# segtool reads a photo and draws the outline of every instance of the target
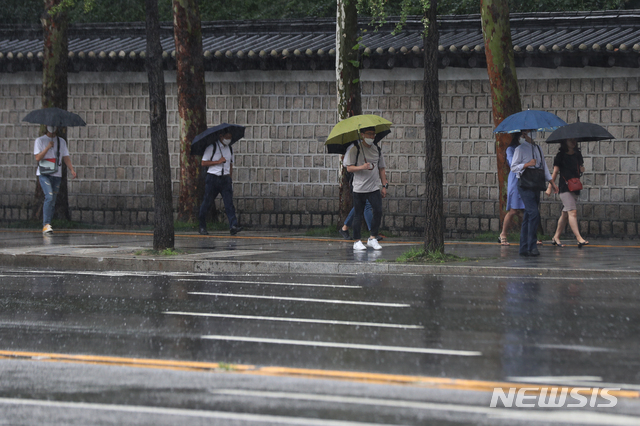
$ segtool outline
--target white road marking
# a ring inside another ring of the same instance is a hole
[[[627,390],[640,390],[640,384],[618,383],[604,382],[602,378],[598,376],[527,376],[523,377],[517,376],[512,377],[507,377],[508,382],[509,381],[531,383],[538,383],[551,384],[563,386],[572,386],[576,387],[585,386],[600,388],[617,388]]]
[[[618,350],[614,349],[607,348],[578,345],[551,344],[539,344],[535,345],[540,348],[549,349],[555,349],[568,350],[582,352],[618,352]]]
[[[215,283],[243,284],[260,285],[272,285],[295,286],[322,287],[335,288],[344,288],[361,289],[363,286],[343,285],[320,284],[308,283],[282,282],[271,282],[249,281],[216,280],[206,279],[179,279],[178,281],[196,282]]]
[[[489,419],[493,418],[508,419],[512,418],[525,420],[528,425],[532,422],[582,424],[601,424],[625,426],[638,425],[638,417],[583,410],[569,410],[561,411],[556,409],[551,411],[520,409],[494,408],[471,405],[384,399],[314,394],[278,392],[271,392],[244,390],[222,390],[210,390],[214,394],[263,398],[284,399],[323,402],[338,404],[352,404],[423,410],[428,411],[444,411],[456,413],[475,414]]]
[[[188,294],[197,295],[221,297],[251,298],[260,299],[294,301],[319,303],[340,304],[386,307],[397,307],[399,308],[410,307],[410,304],[399,304],[393,303],[371,302],[349,301],[342,300],[328,299],[301,298],[259,295],[241,294],[215,293],[205,292],[188,292]]]
[[[380,426],[380,424],[311,418],[239,413],[177,408],[173,408],[95,403],[21,399],[13,398],[0,398],[0,404],[8,405],[27,406],[60,409],[73,409],[116,412],[152,415],[165,415],[196,418],[221,419],[249,422],[259,422],[276,424],[320,426]]]
[[[483,353],[476,351],[466,351],[442,349],[410,347],[392,346],[357,344],[334,342],[277,339],[267,338],[233,336],[215,335],[204,335],[200,338],[210,340],[220,340],[253,343],[261,343],[287,345],[322,347],[363,350],[415,353],[429,354],[459,356],[481,356]]]
[[[266,321],[278,321],[289,322],[310,323],[334,325],[360,326],[367,327],[381,327],[388,328],[411,329],[422,329],[425,327],[418,325],[383,323],[346,321],[313,319],[303,318],[295,318],[259,316],[223,314],[207,313],[181,312],[176,311],[168,311],[163,314],[172,315],[203,317],[242,319]]]

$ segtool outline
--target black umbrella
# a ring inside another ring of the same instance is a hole
[[[63,127],[82,126],[86,125],[85,121],[78,115],[68,111],[54,107],[50,107],[32,111],[24,117],[22,121],[50,126]]]
[[[553,132],[546,141],[548,143],[560,143],[569,139],[574,139],[578,142],[593,141],[605,140],[615,138],[606,129],[599,125],[585,122],[577,122],[561,127]]]
[[[222,124],[209,128],[195,137],[192,142],[190,155],[203,155],[207,147],[219,140],[219,136],[228,133],[232,134],[232,137],[230,145],[233,145],[238,140],[243,138],[245,133],[245,126],[223,123]]]

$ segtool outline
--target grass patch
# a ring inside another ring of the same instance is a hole
[[[175,256],[180,255],[189,254],[186,250],[172,248],[168,248],[160,251],[152,249],[136,250],[133,255],[140,256]]]
[[[443,253],[436,251],[425,251],[424,248],[412,248],[396,259],[396,262],[401,263],[444,263],[466,261],[470,258],[460,257],[455,255]]]

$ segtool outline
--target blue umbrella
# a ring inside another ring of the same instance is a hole
[[[567,123],[555,115],[546,111],[532,110],[528,109],[511,115],[506,118],[495,128],[494,133],[512,133],[524,130],[549,131],[553,131],[560,127],[565,126]]]
[[[209,128],[195,137],[192,142],[190,155],[203,155],[207,147],[219,140],[219,136],[227,133],[231,133],[232,137],[230,145],[243,138],[245,133],[245,127],[243,126],[225,123]]]

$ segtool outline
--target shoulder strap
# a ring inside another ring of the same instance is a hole
[[[60,141],[59,136],[56,135],[57,143],[56,161],[57,162],[59,162],[59,166],[61,166],[62,163],[58,161],[60,161]]]
[[[211,156],[209,160],[207,161],[212,161],[213,157],[215,154],[217,147],[217,140],[216,143],[212,144],[213,147]]]
[[[540,169],[544,168],[542,164],[543,158],[543,156],[539,145],[536,145],[537,148],[540,154],[541,167],[537,167],[537,159],[535,159],[535,155],[533,149],[533,144],[532,146],[532,155],[534,160],[536,160],[536,167],[534,168],[540,168]]]

